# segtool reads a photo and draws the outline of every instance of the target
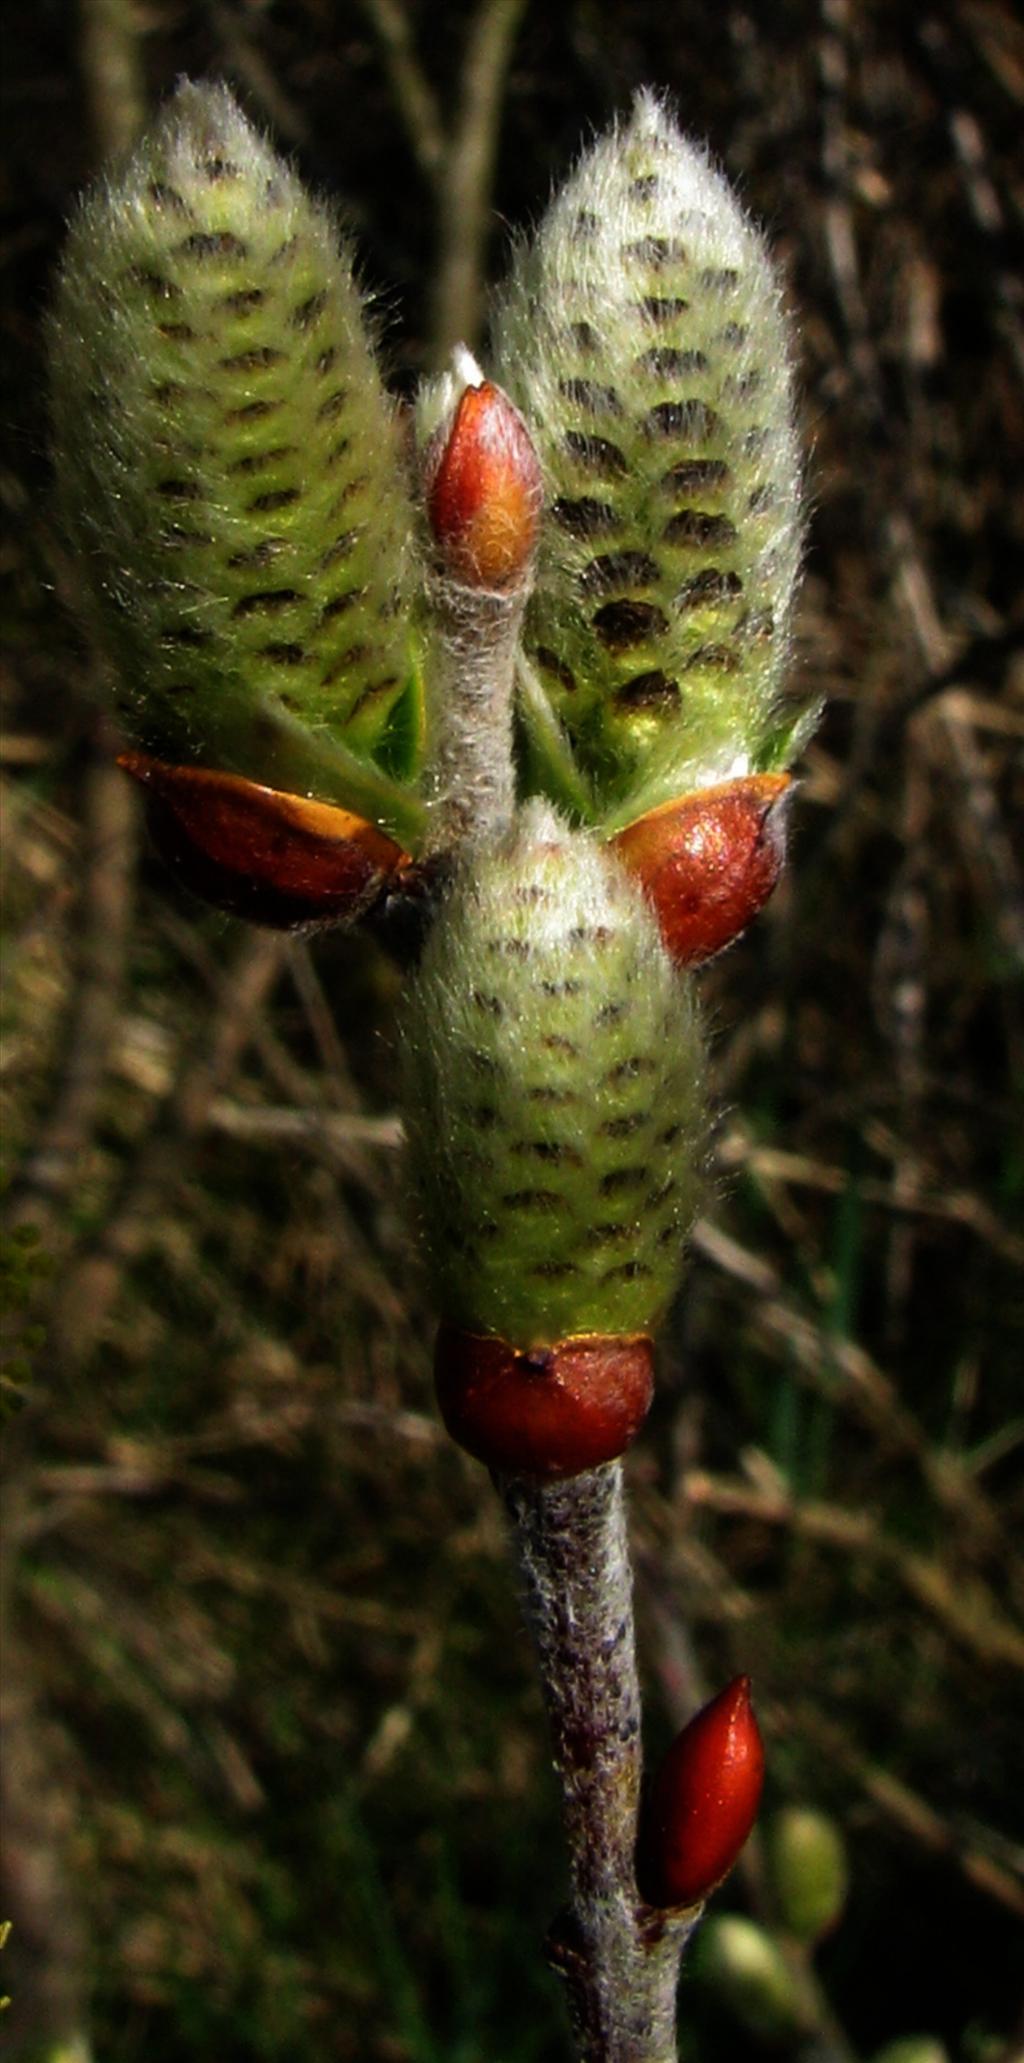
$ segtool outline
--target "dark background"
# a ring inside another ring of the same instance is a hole
[[[224,75],[317,187],[339,195],[384,312],[393,377],[407,391],[437,346],[432,281],[445,210],[410,139],[380,35],[399,9],[326,0],[7,6],[2,263],[5,978],[2,1018],[5,1213],[37,1237],[10,1243],[2,1279],[7,1345],[6,1800],[11,2055],[34,2062],[87,2032],[102,2063],[265,2057],[523,2063],[564,2055],[560,2002],[539,1946],[564,1884],[541,1709],[488,1481],[443,1439],[432,1412],[427,1294],[404,1219],[390,1027],[399,977],[364,940],[287,944],[202,910],[169,882],[141,836],[68,599],[75,583],[50,517],[41,326],[69,206],[141,102],[154,107],[182,71]],[[689,1276],[665,1341],[655,1413],[629,1464],[651,1745],[738,1668],[751,1670],[770,1748],[769,1809],[791,1797],[829,1809],[845,1831],[853,1878],[846,1916],[819,1955],[837,2058],[925,2029],[960,2063],[1006,2063],[1024,2041],[1018,1968],[1024,1907],[1021,1363],[1024,1358],[1020,787],[1024,708],[1021,607],[1024,32],[1010,5],[781,0],[774,6],[527,0],[501,95],[488,276],[586,137],[649,82],[672,94],[684,125],[705,136],[774,240],[796,318],[812,519],[794,665],[797,686],[830,702],[805,766],[788,881],[754,932],[703,977],[713,1035],[717,1159]],[[473,9],[402,2],[417,61],[450,129],[458,120]],[[755,2053],[694,1977],[684,1990],[683,2056]],[[755,1849],[719,1902],[771,1918]]]

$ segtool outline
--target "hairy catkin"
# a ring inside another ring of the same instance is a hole
[[[351,264],[329,218],[241,113],[224,86],[184,84],[126,166],[87,196],[71,229],[52,322],[52,399],[60,500],[94,624],[117,669],[120,713],[132,737],[162,758],[214,765],[273,783],[332,795],[331,747],[384,760],[408,678],[409,512],[399,466],[395,414],[382,386]]]
[[[703,1153],[703,1107],[699,1032],[690,985],[673,967],[638,890],[614,857],[587,834],[570,831],[547,805],[536,801],[524,808],[511,832],[466,865],[431,935],[404,1009],[405,1106],[423,1229],[440,1310],[448,1320],[471,1331],[499,1334],[521,1348],[581,1334],[649,1333],[673,1293],[697,1199]]]
[[[769,733],[774,720],[800,549],[800,483],[788,338],[779,285],[765,245],[703,148],[683,137],[653,94],[642,93],[630,120],[594,145],[556,197],[532,242],[522,245],[493,326],[497,373],[528,419],[545,472],[546,504],[537,585],[524,640],[531,659],[608,811],[629,795],[638,808],[773,761]]]

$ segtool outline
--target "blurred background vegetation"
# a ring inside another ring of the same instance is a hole
[[[689,1276],[664,1343],[657,1405],[629,1465],[651,1751],[711,1688],[749,1669],[770,1747],[769,1815],[791,1801],[827,1812],[842,1831],[850,1879],[843,1913],[813,1954],[785,1924],[762,1837],[716,1904],[765,1927],[804,1988],[799,2014],[753,2012],[711,1956],[685,1979],[682,2054],[688,2063],[799,2050],[844,2063],[918,2031],[957,2063],[1005,2063],[1023,2053],[1024,1210],[1021,804],[1024,299],[1011,252],[1023,209],[1024,32],[1010,0],[564,0],[24,0],[8,13],[2,264],[5,980],[2,1010],[6,1380],[5,1745],[7,2031],[17,2060],[557,2063],[566,2039],[541,1940],[564,1889],[557,1811],[538,1696],[489,1481],[437,1428],[429,1378],[430,1309],[404,1214],[391,1027],[398,975],[366,940],[281,941],[202,910],[171,885],[143,841],[73,613],[74,576],[51,520],[40,327],[72,197],[184,72],[225,76],[318,188],[339,195],[380,301],[396,384],[403,390],[480,311],[478,291],[587,135],[648,82],[672,93],[685,126],[704,134],[775,241],[798,327],[812,525],[795,660],[801,689],[828,695],[828,715],[805,766],[789,880],[753,933],[702,978],[714,1035],[715,1165]]]

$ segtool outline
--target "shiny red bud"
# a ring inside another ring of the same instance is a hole
[[[464,388],[450,422],[428,448],[425,466],[425,492],[428,520],[446,572],[455,580],[470,587],[500,591],[515,586],[524,574],[535,547],[541,507],[541,477],[538,459],[525,421],[501,389],[489,381]]]
[[[498,1337],[475,1335],[443,1322],[439,1332],[435,1360],[436,1390],[445,1427],[456,1441],[493,1470],[531,1474],[550,1480],[571,1476],[620,1456],[644,1422],[653,1394],[653,1344],[646,1336],[582,1335],[549,1347],[517,1350]]]
[[[792,783],[786,773],[742,777],[688,794],[653,810],[616,835],[611,843],[629,870],[638,878],[655,912],[667,950],[680,965],[695,965],[707,960],[740,935],[769,898],[781,874],[785,856],[784,798]]]
[[[150,827],[162,856],[188,887],[212,904],[258,923],[284,929],[354,920],[366,911],[409,862],[398,843],[367,821],[336,806],[273,790],[231,773],[169,765],[132,750],[121,755],[118,763],[146,788]]]
[[[696,1715],[674,1741],[653,1783],[643,1813],[637,1860],[638,1885],[645,1900],[658,1907],[687,1907],[701,1903],[732,1869],[752,1829],[760,1803],[764,1772],[764,1747],[750,1698],[750,1678],[738,1677]]]

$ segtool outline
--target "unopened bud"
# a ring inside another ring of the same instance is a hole
[[[785,856],[785,798],[791,779],[783,773],[738,778],[700,790],[663,805],[635,821],[613,838],[612,847],[641,884],[656,914],[665,946],[678,965],[695,965],[707,960],[739,936],[767,901],[780,878]]]
[[[731,1870],[751,1831],[761,1798],[765,1752],[750,1697],[750,1678],[740,1675],[699,1712],[677,1737],[657,1774],[644,1811],[638,1853],[638,1881],[644,1897],[656,1906],[693,1906],[703,1901]]]
[[[353,922],[371,907],[409,860],[402,848],[373,824],[340,808],[270,789],[236,775],[166,764],[131,751],[120,756],[119,764],[146,789],[150,827],[160,853],[186,886],[215,906],[273,928],[302,928],[315,924]]]
[[[425,501],[430,528],[445,571],[452,579],[468,587],[502,592],[520,584],[534,552],[541,506],[541,481],[538,461],[526,423],[502,389],[482,377],[467,353],[464,369],[477,376],[464,386],[450,417],[435,434],[425,454]]]
[[[653,1346],[645,1336],[595,1336],[571,1338],[552,1347],[518,1351],[500,1338],[473,1335],[443,1323],[438,1336],[435,1365],[438,1400],[448,1432],[475,1457],[496,1470],[536,1475],[551,1480],[576,1474],[621,1456],[645,1419],[653,1393]]]

